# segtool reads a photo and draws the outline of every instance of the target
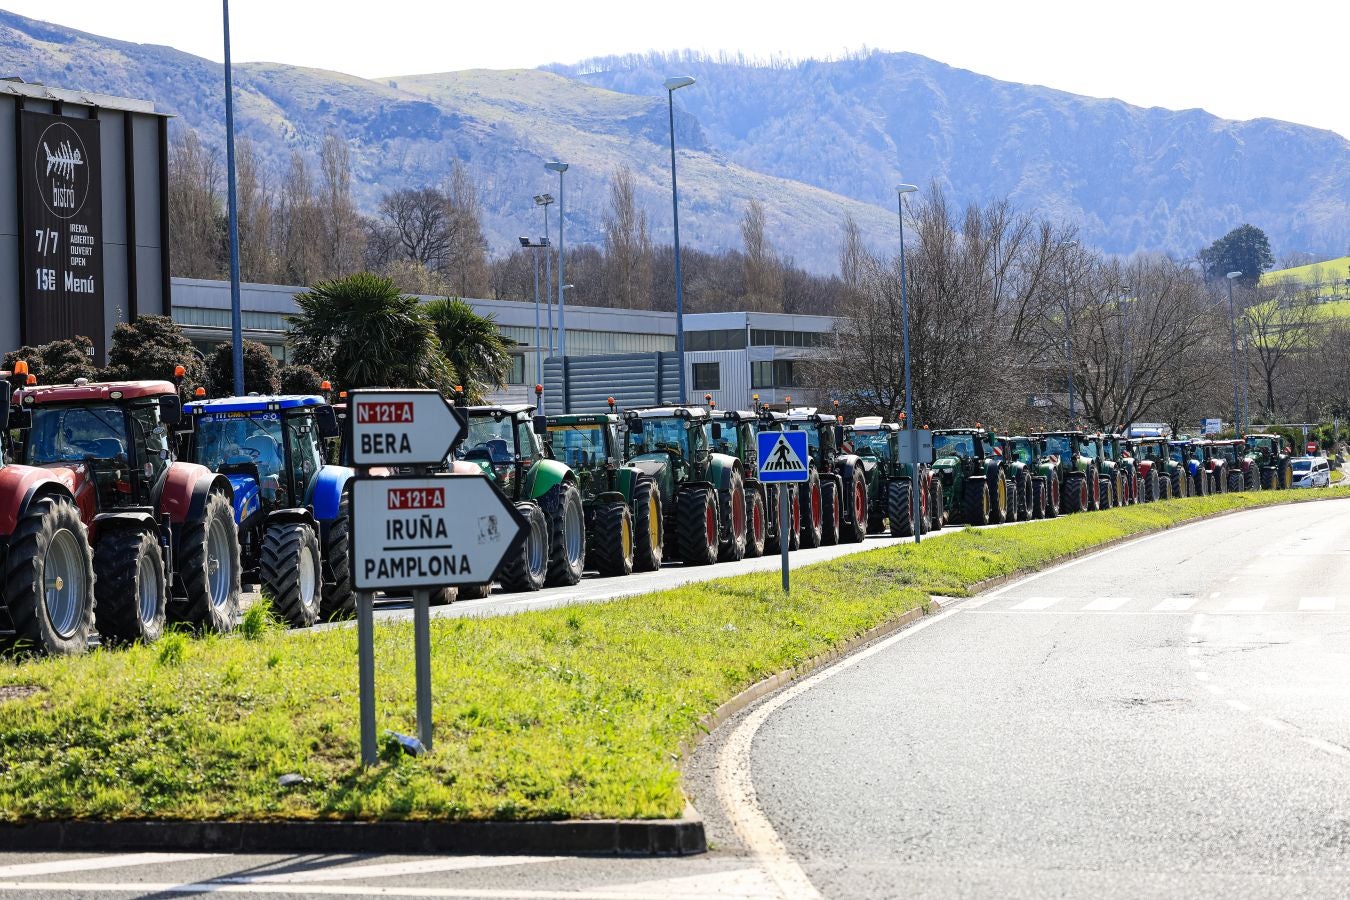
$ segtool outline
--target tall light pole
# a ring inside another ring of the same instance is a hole
[[[227,195],[230,268],[232,359],[234,375],[234,391],[236,396],[243,396],[245,392],[243,362],[239,248],[237,208],[237,185],[235,155],[232,73],[228,0],[222,0],[224,45],[225,104],[227,155]]]
[[[1136,300],[1127,296],[1131,291],[1131,287],[1122,285],[1118,305],[1122,320],[1122,327],[1124,334],[1125,366],[1125,374],[1123,412],[1131,412],[1130,407],[1133,376],[1133,364],[1132,337],[1129,312],[1130,306]],[[1129,421],[1120,423],[1128,428]],[[1122,416],[1127,420],[1132,416]]]
[[[1228,300],[1230,311],[1230,331],[1233,385],[1233,403],[1234,415],[1233,419],[1236,435],[1241,436],[1243,432],[1243,426],[1239,401],[1239,386],[1237,364],[1237,351],[1235,307],[1232,288],[1233,280],[1244,274],[1240,271],[1231,271],[1226,274]]]
[[[684,404],[686,400],[685,348],[683,318],[683,299],[678,214],[678,195],[676,169],[675,137],[673,115],[673,94],[675,90],[694,84],[696,80],[691,76],[669,77],[663,84],[668,93],[668,100],[674,239],[674,265],[676,292],[676,350],[677,358],[679,403]]]
[[[547,313],[547,337],[548,357],[552,357],[554,348],[553,309],[553,302],[551,296],[552,279],[551,274],[551,252],[546,250],[544,264],[544,302]],[[551,194],[544,193],[534,196],[535,205],[543,208],[544,216],[544,236],[542,240],[547,246],[549,242],[549,225],[548,206],[553,203],[554,199]]]
[[[906,426],[908,430],[913,481],[911,492],[911,515],[913,536],[916,543],[921,542],[921,518],[920,501],[922,493],[918,457],[917,425],[914,417],[912,397],[911,365],[907,297],[903,217],[904,194],[917,191],[917,186],[910,184],[901,184],[896,187],[900,235],[900,270],[904,367],[905,410]]]
[[[563,176],[570,166],[566,163],[554,161],[545,164],[546,170],[557,172],[559,177],[559,251],[558,298],[559,320],[558,349],[560,357],[566,357],[565,301],[563,285],[564,279],[564,233],[565,199],[563,191]]]
[[[549,246],[548,237],[542,237],[538,243],[532,242],[525,236],[520,236],[519,240],[521,247],[532,251],[534,275],[534,300],[535,312],[534,335],[534,353],[536,366],[535,381],[539,383],[543,381],[541,340],[541,320],[539,266],[539,255],[538,250]],[[546,409],[541,405],[540,413],[545,413]]]
[[[1069,427],[1072,429],[1076,416],[1073,349],[1072,338],[1072,311],[1067,251],[1077,246],[1078,242],[1073,240],[1063,241],[1059,244],[1060,248],[1066,251],[1064,257],[1064,299],[1066,342],[1066,359],[1068,386],[1068,407]]]

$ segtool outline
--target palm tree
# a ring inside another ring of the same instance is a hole
[[[464,389],[469,403],[481,403],[489,390],[502,388],[509,374],[511,365],[508,342],[500,335],[492,315],[479,315],[471,305],[457,298],[443,298],[426,302],[422,307],[434,329],[442,350]]]
[[[369,273],[362,273],[319,283],[295,297],[300,313],[286,317],[292,327],[290,335],[296,363],[313,367],[343,389],[378,386],[432,388],[445,391],[453,384],[453,373],[432,326],[415,297],[404,296],[389,279]]]

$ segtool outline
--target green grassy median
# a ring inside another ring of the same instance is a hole
[[[0,667],[0,821],[74,818],[237,819],[322,818],[387,819],[455,818],[677,817],[683,809],[677,747],[717,705],[768,674],[794,666],[939,595],[963,595],[977,581],[1045,565],[1069,553],[1222,510],[1288,501],[1350,497],[1350,489],[1228,495],[1148,505],[985,531],[968,530],[921,544],[885,547],[794,571],[792,597],[783,597],[775,573],[736,576],[612,602],[487,619],[435,619],[432,624],[436,751],[417,760],[389,751],[386,763],[367,771],[358,766],[355,629],[295,634],[264,627],[245,637],[193,639],[173,634],[157,645],[71,658],[4,662]],[[412,626],[392,623],[376,628],[378,727],[413,733]],[[306,780],[281,788],[278,777],[293,773]]]

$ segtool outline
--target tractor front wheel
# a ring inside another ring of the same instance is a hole
[[[1037,477],[1032,480],[1032,492],[1030,518],[1035,519],[1040,519],[1045,517],[1045,479]]]
[[[723,561],[738,561],[744,558],[747,540],[746,533],[746,493],[741,472],[733,470],[727,488],[718,491],[719,523],[718,558]]]
[[[988,522],[992,524],[1007,522],[1010,503],[1007,480],[998,472],[992,482],[986,482],[990,494],[989,499]]]
[[[988,486],[983,478],[970,477],[965,481],[963,491],[963,517],[965,524],[975,526],[983,526],[990,523],[990,502]]]
[[[859,473],[855,472],[851,477],[844,479],[844,488],[845,502],[850,510],[850,516],[844,523],[840,538],[841,542],[858,543],[864,540],[869,526],[868,515],[869,506],[866,483]]]
[[[654,481],[649,478],[643,478],[635,486],[633,498],[633,523],[635,539],[634,566],[635,571],[655,571],[661,568],[663,558],[664,524],[661,492]]]
[[[1098,480],[1098,508],[1102,510],[1106,510],[1118,505],[1113,488],[1113,480],[1106,477],[1100,477]]]
[[[935,531],[941,530],[946,525],[946,511],[944,505],[944,497],[941,480],[935,474],[930,481],[928,509],[932,512],[928,524],[928,530]]]
[[[823,494],[820,478],[816,471],[811,470],[809,480],[798,488],[799,504],[802,508],[799,541],[800,546],[806,548],[815,548],[822,544],[824,523]]]
[[[323,586],[320,602],[320,617],[326,621],[347,618],[355,614],[356,594],[352,581],[350,561],[350,510],[349,497],[345,492],[340,502],[337,518],[321,525]]]
[[[1227,492],[1240,492],[1244,490],[1244,484],[1243,473],[1240,471],[1233,471],[1228,474]]]
[[[549,550],[549,531],[547,518],[538,505],[525,500],[516,504],[516,509],[527,522],[525,538],[519,551],[501,564],[499,579],[504,590],[510,592],[527,592],[540,590],[544,585],[548,572]]]
[[[260,579],[263,592],[270,597],[275,613],[292,627],[309,627],[317,621],[320,612],[321,582],[320,546],[317,534],[306,521],[281,521],[268,524],[264,533],[260,558]]]
[[[834,545],[839,543],[842,519],[841,502],[843,498],[840,488],[834,477],[826,476],[821,479],[822,511],[822,529],[821,544],[826,545]]]
[[[201,630],[222,633],[229,632],[237,626],[241,615],[240,550],[231,502],[223,492],[211,492],[200,519],[184,523],[180,529],[177,558],[177,584],[176,599],[180,602],[181,620]]]
[[[683,488],[676,496],[676,541],[680,557],[686,565],[709,565],[717,562],[718,548],[718,521],[717,502],[714,490],[710,488]]]
[[[1068,513],[1074,513],[1083,512],[1089,510],[1089,491],[1087,479],[1081,472],[1073,472],[1067,476],[1064,483],[1063,504],[1063,512]]]
[[[579,491],[574,483],[565,481],[549,489],[540,499],[540,507],[546,512],[549,522],[550,547],[546,583],[550,585],[575,585],[581,581],[585,565],[586,542],[584,508]]]
[[[94,630],[95,614],[95,577],[86,529],[73,505],[62,497],[34,501],[19,521],[11,538],[5,561],[4,599],[13,619],[16,642],[43,653],[56,654],[77,654],[85,652]]]
[[[912,484],[906,480],[899,480],[888,483],[887,505],[890,533],[892,537],[913,536]]]
[[[138,642],[151,643],[162,635],[166,619],[166,576],[163,556],[156,533],[148,527],[134,528],[110,528],[101,538],[93,558],[97,603],[95,609],[95,622],[101,638],[110,645]]]
[[[594,520],[595,533],[592,548],[592,553],[597,571],[604,577],[626,576],[632,573],[634,566],[634,533],[631,513],[625,502],[605,503],[597,509]]]
[[[750,487],[747,492],[746,519],[746,544],[745,557],[750,558],[757,558],[764,555],[766,540],[766,505],[763,487],[757,484]]]

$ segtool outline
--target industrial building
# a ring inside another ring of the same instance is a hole
[[[480,314],[491,315],[512,348],[513,364],[506,388],[492,397],[497,402],[532,402],[535,383],[549,385],[548,401],[551,411],[560,411],[565,400],[574,412],[603,406],[606,395],[614,395],[635,406],[646,394],[638,390],[641,377],[655,377],[664,387],[658,400],[676,401],[674,313],[567,305],[567,352],[577,376],[569,372],[569,382],[588,372],[592,390],[564,399],[561,359],[544,366],[549,350],[547,315],[542,313],[537,344],[534,302],[466,299]],[[748,408],[757,393],[763,402],[783,402],[789,394],[797,404],[818,402],[803,389],[802,363],[827,347],[834,324],[833,317],[752,312],[693,313],[685,316],[687,400],[701,404],[706,393],[722,408]],[[230,293],[228,281],[176,278],[172,280],[172,315],[203,353],[230,339]],[[296,312],[294,297],[303,287],[262,284],[241,285],[243,337],[268,345],[279,360],[287,361],[286,314]],[[552,346],[558,345],[556,326]]]

